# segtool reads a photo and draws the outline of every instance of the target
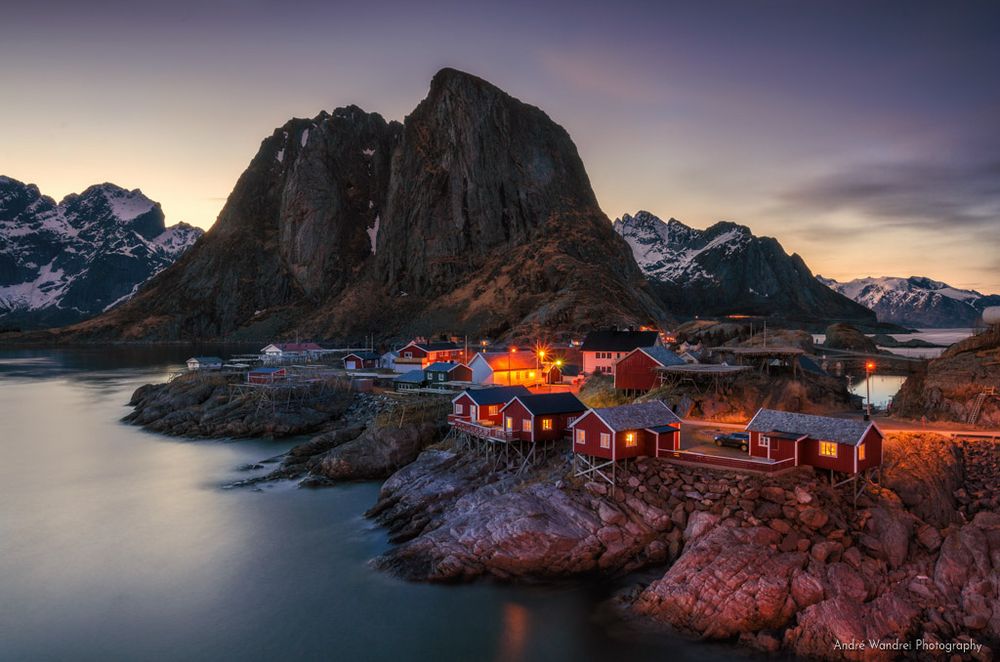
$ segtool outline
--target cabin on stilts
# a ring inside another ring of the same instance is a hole
[[[626,471],[628,460],[644,456],[658,457],[680,449],[681,420],[666,403],[659,400],[613,407],[590,409],[571,424],[572,436],[574,476],[601,479],[615,485],[619,473]]]
[[[529,466],[544,460],[569,433],[569,424],[588,409],[573,393],[560,392],[516,396],[499,411],[506,431],[510,434],[505,449],[508,467],[512,464],[518,467],[517,472],[521,473]]]

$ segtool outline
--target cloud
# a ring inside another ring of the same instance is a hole
[[[811,214],[827,214],[849,212],[880,228],[893,229],[940,230],[946,227],[974,234],[1000,234],[1000,157],[985,158],[981,157],[948,162],[928,160],[857,164],[844,167],[830,175],[809,181],[783,194],[780,199],[785,208]]]

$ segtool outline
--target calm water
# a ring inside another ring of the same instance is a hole
[[[935,358],[941,355],[946,347],[972,335],[975,329],[970,328],[928,328],[926,329],[918,329],[916,333],[894,334],[887,334],[898,341],[903,342],[913,339],[919,339],[937,345],[942,345],[945,347],[923,348],[885,348],[895,354],[903,356],[919,358]],[[825,342],[825,334],[813,334],[813,340],[817,345]]]
[[[260,491],[221,487],[247,475],[239,467],[282,453],[291,441],[186,441],[145,433],[117,422],[133,389],[141,384],[166,378],[195,349],[148,348],[48,352],[0,350],[0,660],[138,660],[403,659],[448,660],[728,659],[744,654],[729,646],[706,645],[660,636],[638,635],[599,617],[599,604],[614,587],[588,583],[563,586],[507,587],[486,583],[451,588],[406,583],[370,570],[366,561],[388,548],[384,533],[360,516],[376,499],[378,483],[357,483],[324,490],[300,490],[290,483],[272,485]]]
[[[850,388],[851,392],[864,398],[868,395],[866,382],[870,382],[870,395],[872,404],[879,408],[885,408],[889,402],[898,392],[906,378],[905,376],[891,375],[882,375],[874,374],[852,384]]]

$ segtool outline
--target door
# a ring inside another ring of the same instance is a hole
[[[354,360],[350,360],[346,362],[346,366],[345,366],[348,370],[352,370],[356,369],[356,363]]]

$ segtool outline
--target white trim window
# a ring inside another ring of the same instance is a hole
[[[586,442],[586,434],[585,430],[577,428],[575,431],[576,444],[580,445],[584,445]]]
[[[837,443],[829,441],[819,441],[819,456],[836,458],[838,455]]]
[[[513,417],[507,415],[506,420],[506,428],[509,432],[514,430],[514,421]]]
[[[460,415],[464,413],[464,407],[461,403],[456,403],[455,406],[455,414]]]
[[[759,439],[759,446],[763,448],[770,448],[770,437],[766,436],[761,436]]]
[[[600,432],[600,447],[604,449],[609,449],[611,446],[611,434],[604,432]]]
[[[526,418],[522,420],[522,432],[531,432],[532,430],[531,419]]]

